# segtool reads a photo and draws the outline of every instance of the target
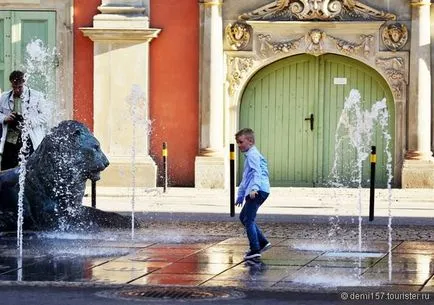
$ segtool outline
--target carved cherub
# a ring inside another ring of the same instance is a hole
[[[315,29],[306,34],[305,38],[306,46],[306,51],[309,53],[319,54],[323,53],[323,49],[324,39],[327,35],[322,31],[318,29]]]
[[[228,24],[225,29],[226,37],[228,43],[233,50],[238,50],[242,49],[246,47],[250,40],[250,34],[249,27],[246,23],[237,22],[232,25],[233,24]]]
[[[406,44],[408,37],[408,32],[407,28],[404,24],[396,23],[392,23],[383,29],[382,34],[382,39],[384,44],[389,50],[396,51],[400,49]]]

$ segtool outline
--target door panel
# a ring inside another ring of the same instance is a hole
[[[241,101],[239,128],[251,127],[255,132],[258,147],[268,160],[272,186],[306,186],[327,185],[331,180],[330,174],[335,157],[335,132],[345,101],[351,89],[358,89],[362,97],[364,109],[370,110],[374,103],[386,96],[389,113],[389,133],[394,140],[394,110],[391,92],[383,78],[375,71],[357,61],[341,56],[328,54],[318,57],[307,55],[297,55],[273,63],[258,72],[251,80],[246,88]],[[385,169],[385,156],[383,152],[385,145],[381,129],[377,128],[373,142],[366,145],[377,145],[377,185],[385,186],[387,179]],[[353,162],[356,158],[355,150],[339,148],[337,154],[342,160],[338,172],[343,178],[354,170]],[[370,161],[364,161],[363,181],[368,181],[370,174]],[[244,157],[240,155],[238,171],[240,180],[243,167]],[[311,130],[311,115],[313,115],[313,130]]]
[[[340,177],[346,182],[346,185],[357,186],[357,180],[353,184],[348,182],[355,178],[357,173],[356,169],[357,153],[356,149],[350,145],[348,141],[343,141],[341,147],[335,147],[336,138],[335,140],[336,129],[341,114],[344,107],[345,100],[352,89],[357,89],[361,95],[361,105],[362,111],[371,112],[372,105],[386,97],[389,115],[388,133],[394,140],[394,111],[392,94],[385,81],[377,72],[354,60],[346,57],[330,54],[321,57],[321,65],[324,66],[320,70],[323,75],[324,94],[320,94],[323,98],[321,105],[324,121],[322,127],[323,131],[324,129],[322,151],[323,155],[322,162],[322,168],[319,172],[318,179],[318,183],[324,185],[331,179],[330,174],[335,159],[340,160],[338,172]],[[381,127],[375,122],[376,126],[371,143],[364,143],[368,152],[370,152],[370,147],[375,145],[377,149],[377,165],[376,182],[377,186],[386,186],[387,182],[386,164],[387,162],[385,150],[386,144]],[[365,186],[369,185],[370,169],[370,162],[366,158],[363,162],[362,184]],[[346,79],[347,84],[335,84],[335,78],[340,79]],[[393,152],[392,142],[389,151]]]
[[[240,111],[240,128],[249,127],[254,129],[256,136],[257,146],[268,160],[271,180],[274,186],[295,185],[311,185],[313,180],[314,132],[310,131],[310,123],[304,119],[315,112],[315,96],[314,83],[310,83],[315,76],[316,59],[307,55],[302,55],[289,62],[287,60],[279,61],[258,72],[252,79],[243,96]],[[244,160],[242,156],[239,163],[239,169],[242,170]]]
[[[10,87],[8,77],[10,73],[11,59],[11,13],[9,12],[0,11],[0,92],[6,91]]]
[[[45,83],[47,79],[55,79],[54,75],[55,71],[53,62],[41,62],[26,64],[27,48],[28,44],[38,39],[43,42],[43,47],[49,51],[52,52],[55,46],[55,12],[28,12],[18,11],[13,13],[13,34],[16,39],[13,44],[13,48],[15,63],[15,67],[20,67],[30,73],[30,77],[29,81],[31,86],[35,89],[42,92],[47,93],[47,88],[50,84]],[[35,64],[40,64],[44,65],[44,69],[41,67],[30,67]],[[47,54],[50,61],[54,58],[51,54]],[[38,73],[33,73],[35,70],[39,72],[44,72],[37,75],[34,75]],[[38,60],[42,60],[40,57]]]

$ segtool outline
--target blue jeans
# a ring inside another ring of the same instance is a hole
[[[250,198],[250,196],[246,196],[246,201],[240,213],[239,218],[246,230],[247,236],[249,240],[250,246],[250,251],[258,251],[269,242],[267,240],[255,222],[256,215],[259,208],[262,204],[267,198],[269,194],[262,191],[258,191],[258,195],[253,199]]]

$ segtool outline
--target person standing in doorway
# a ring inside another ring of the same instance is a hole
[[[245,201],[239,217],[241,222],[245,228],[249,242],[250,249],[246,254],[244,258],[246,259],[261,258],[261,252],[263,252],[271,247],[271,245],[266,238],[257,225],[255,221],[258,209],[268,197],[270,192],[270,186],[267,161],[255,146],[255,138],[254,131],[249,128],[245,128],[238,131],[235,135],[235,139],[239,149],[245,155],[244,168],[242,180],[239,186],[236,206],[242,206]]]
[[[9,77],[12,89],[3,93],[0,97],[0,122],[2,125],[2,131],[0,143],[1,170],[4,170],[16,167],[19,163],[19,154],[24,141],[27,145],[27,149],[24,153],[28,155],[32,153],[41,142],[47,131],[48,113],[47,106],[42,94],[35,90],[31,89],[25,85],[25,74],[21,71],[13,71]]]

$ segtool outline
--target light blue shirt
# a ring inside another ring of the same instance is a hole
[[[245,157],[243,177],[238,190],[238,195],[237,202],[244,199],[252,190],[267,192],[265,193],[270,193],[270,188],[268,168],[266,159],[264,158],[256,147],[257,146],[252,146],[248,151],[244,153]]]

